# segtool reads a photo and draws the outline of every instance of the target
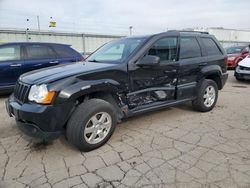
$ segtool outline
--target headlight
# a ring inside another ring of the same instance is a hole
[[[40,85],[33,85],[30,90],[29,95],[28,97],[29,101],[34,101],[38,103],[45,104],[50,104],[52,101],[55,94],[55,92],[53,91],[48,91],[47,86],[44,84]]]
[[[238,64],[235,69],[236,72],[238,72],[240,68],[240,66]]]
[[[236,57],[231,56],[233,57],[228,57],[228,60],[231,61],[235,60]]]

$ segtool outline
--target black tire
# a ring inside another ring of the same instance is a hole
[[[235,76],[236,80],[239,81],[243,81],[245,79],[240,78],[237,76]]]
[[[114,108],[111,104],[106,101],[99,99],[91,99],[79,105],[75,111],[72,115],[67,125],[66,135],[68,139],[68,141],[82,151],[90,151],[99,147],[105,144],[109,139],[112,135],[115,129],[117,122],[116,112]],[[104,112],[110,115],[111,119],[111,127],[108,132],[106,136],[103,140],[97,143],[93,144],[88,143],[86,139],[85,138],[85,132],[84,134],[85,127],[92,117],[101,112]]]
[[[192,102],[193,108],[198,111],[203,112],[207,112],[213,109],[216,104],[218,97],[218,87],[216,83],[214,81],[209,79],[204,79],[206,80],[203,80],[198,89],[197,98],[193,101]],[[205,105],[204,96],[205,92],[208,87],[213,87],[215,91],[215,97],[214,101],[210,107],[209,105],[209,107]]]

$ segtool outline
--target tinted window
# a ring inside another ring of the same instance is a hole
[[[64,46],[66,47],[58,46],[53,46],[53,47],[58,55],[58,56],[62,58],[65,57],[71,57],[75,54],[73,54],[73,50],[72,50],[68,47]]]
[[[0,47],[0,61],[16,60],[20,60],[20,46],[18,45],[11,45],[13,46],[8,46]]]
[[[201,56],[201,52],[200,47],[196,39],[197,38],[191,37],[184,37],[180,39],[180,59],[184,59],[191,58],[199,57]]]
[[[222,54],[215,42],[210,38],[201,38],[205,47],[208,57],[210,55],[220,55]]]
[[[152,55],[157,56],[159,57],[161,62],[167,62],[174,61],[176,60],[177,52],[177,38],[164,38],[159,40],[158,40],[148,52],[148,55]]]
[[[32,44],[34,45],[28,45],[26,46],[27,52],[27,59],[39,59],[54,58],[55,56],[54,52],[53,51],[49,46],[37,44]]]

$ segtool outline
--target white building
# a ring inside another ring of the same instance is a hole
[[[69,44],[75,49],[81,53],[88,55],[94,51],[102,45],[112,40],[123,37],[124,36],[112,35],[93,34],[79,33],[58,32],[46,31],[30,31],[11,29],[0,29],[0,43],[13,42],[24,42],[28,41],[33,42],[51,42]],[[250,45],[250,30],[241,30],[218,28],[208,28],[204,29],[192,29],[198,31],[206,31],[215,36],[221,43],[224,47],[242,45]]]
[[[215,28],[197,29],[193,29],[196,31],[204,31],[208,32],[216,37],[224,47],[234,46],[245,45],[250,45],[250,30],[244,30],[230,29],[226,29],[218,27],[219,28]]]

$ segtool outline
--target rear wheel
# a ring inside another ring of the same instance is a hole
[[[218,87],[216,83],[212,80],[205,79],[201,84],[198,91],[197,98],[192,102],[194,109],[196,109],[198,111],[205,112],[209,111],[213,109],[217,101],[218,95]]]
[[[67,137],[69,142],[76,146],[79,150],[84,151],[89,151],[97,148],[101,146],[107,142],[114,132],[117,121],[116,113],[113,106],[109,103],[103,100],[99,99],[91,99],[79,105],[74,113],[71,117],[68,123],[67,128]]]

